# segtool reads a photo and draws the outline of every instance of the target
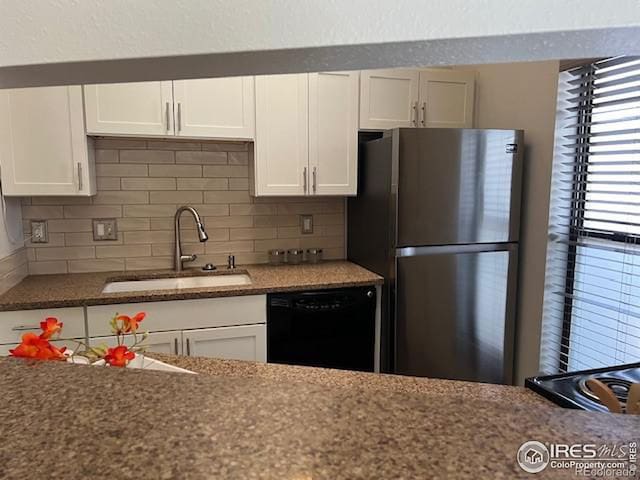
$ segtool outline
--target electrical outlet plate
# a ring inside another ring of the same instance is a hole
[[[117,240],[118,236],[117,231],[117,220],[114,218],[107,218],[103,219],[93,219],[93,237],[94,241],[110,241]]]
[[[49,240],[48,235],[48,225],[46,220],[31,220],[31,243],[48,243]]]
[[[313,232],[313,215],[307,214],[300,216],[301,233],[304,234],[312,234]]]

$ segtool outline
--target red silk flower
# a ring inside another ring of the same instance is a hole
[[[47,317],[44,322],[40,322],[40,327],[42,331],[39,338],[46,339],[50,339],[52,336],[61,332],[64,323],[58,321],[55,317]]]
[[[123,345],[117,347],[108,349],[107,353],[104,358],[107,364],[116,367],[125,367],[129,361],[134,359],[135,353],[128,350],[127,346]]]
[[[64,360],[66,347],[59,349],[50,343],[48,339],[44,338],[31,332],[27,332],[22,337],[22,341],[16,348],[9,351],[12,356],[26,358],[30,358],[46,360]]]
[[[127,333],[134,333],[138,330],[140,322],[144,320],[146,313],[144,312],[138,312],[135,316],[131,317],[125,315],[121,315],[117,317],[117,321],[122,321],[123,331]]]

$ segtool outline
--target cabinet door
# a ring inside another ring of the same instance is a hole
[[[419,111],[420,127],[462,128],[472,128],[473,124],[475,72],[448,70],[426,70],[420,72],[420,89],[419,93],[420,101]]]
[[[84,85],[87,133],[99,135],[174,135],[173,116],[173,97],[171,80],[161,82],[142,82],[89,85]]]
[[[384,130],[399,127],[410,127],[417,126],[417,110],[419,73],[415,70],[390,69],[386,70],[376,70],[362,71],[360,75],[360,129]]]
[[[266,324],[254,325],[227,327],[187,331],[183,331],[184,347],[186,355],[239,360],[266,362]]]
[[[80,86],[53,87],[0,90],[0,159],[3,195],[95,195],[95,176],[92,157],[89,153],[83,118],[82,90]]]
[[[29,332],[40,334],[40,322],[44,321],[47,317],[54,317],[64,324],[60,336],[61,339],[80,338],[84,340],[86,336],[84,316],[84,312],[82,307],[71,307],[69,308],[59,308],[36,310],[28,310],[0,312],[0,344],[14,345],[19,343],[23,334]]]
[[[152,352],[170,354],[182,354],[182,331],[170,331],[166,332],[150,333],[144,343],[147,347],[145,351]],[[117,346],[117,336],[106,336],[104,337],[90,337],[89,342],[91,346],[107,345],[109,347],[113,347]],[[126,338],[126,345],[132,346],[132,339]]]
[[[180,136],[228,139],[245,139],[249,140],[254,138],[255,109],[254,98],[254,77],[229,77],[224,78],[185,80],[173,81],[175,124],[176,134]]]
[[[250,161],[252,192],[255,196],[268,195],[305,195],[308,190],[309,181],[308,162],[308,74],[294,74],[292,75],[279,75],[259,76],[255,78],[256,112],[256,139],[254,145],[253,157]]]
[[[322,72],[309,75],[309,166],[311,170],[311,193],[318,195],[355,195],[357,191],[357,153],[359,72]]]

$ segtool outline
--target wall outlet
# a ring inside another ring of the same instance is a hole
[[[304,234],[312,234],[313,232],[313,215],[302,215],[300,216],[301,220],[301,233]]]
[[[31,220],[31,243],[49,243],[48,234],[48,225],[46,220]]]
[[[118,239],[117,230],[117,220],[114,218],[109,218],[107,219],[93,219],[93,237],[94,241],[112,241]]]

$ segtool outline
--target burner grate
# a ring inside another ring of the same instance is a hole
[[[597,395],[592,392],[587,383],[588,380],[592,379],[596,379],[608,386],[623,405],[626,404],[630,387],[632,382],[623,379],[596,375],[590,375],[579,380],[578,387],[579,392],[591,400],[601,404],[601,403]]]

